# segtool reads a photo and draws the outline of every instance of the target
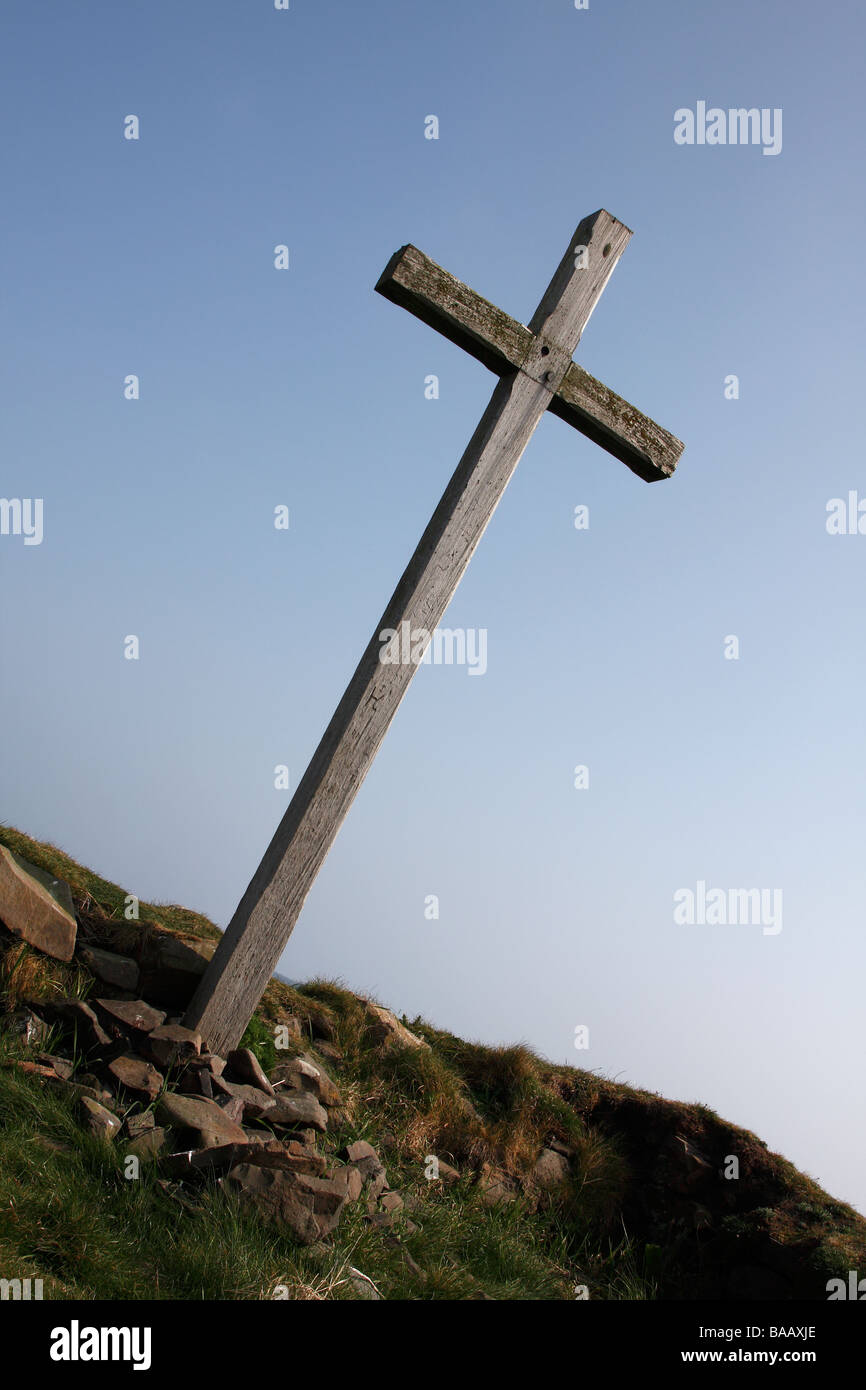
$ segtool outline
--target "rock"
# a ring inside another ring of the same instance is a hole
[[[45,1053],[38,1053],[37,1060],[42,1064],[51,1068],[55,1075],[66,1081],[71,1080],[74,1072],[74,1063],[65,1058]]]
[[[674,1190],[682,1194],[688,1193],[715,1178],[715,1170],[708,1156],[682,1135],[674,1135],[666,1146],[673,1165],[672,1185]]]
[[[126,1145],[126,1154],[135,1156],[144,1161],[155,1160],[166,1146],[168,1138],[168,1131],[162,1127],[154,1127],[144,1131]]]
[[[485,1205],[492,1206],[502,1203],[509,1203],[515,1200],[518,1194],[516,1184],[512,1178],[500,1168],[484,1163],[479,1173],[478,1184]]]
[[[207,1067],[214,1076],[221,1076],[225,1070],[226,1064],[225,1060],[215,1054],[206,1052],[201,1054],[201,1063]]]
[[[53,1067],[33,1061],[14,1058],[0,1060],[0,1066],[12,1068],[25,1074],[40,1077],[44,1079],[57,1080],[58,1076]]]
[[[347,1266],[347,1274],[350,1282],[360,1298],[370,1301],[382,1301],[382,1297],[372,1280],[356,1268]]]
[[[225,1064],[231,1073],[231,1080],[237,1080],[255,1087],[271,1096],[275,1095],[274,1089],[254,1053],[248,1049],[237,1049],[230,1052]]]
[[[76,944],[77,924],[71,892],[67,884],[22,858],[5,846],[0,845],[0,920],[13,935],[46,954],[68,963],[72,961]]]
[[[363,1179],[358,1169],[352,1165],[346,1166],[330,1166],[327,1171],[327,1176],[343,1185],[345,1189],[346,1201],[351,1203],[357,1201],[361,1194],[363,1187]]]
[[[47,1136],[41,1135],[34,1135],[31,1141],[39,1147],[49,1152],[63,1154],[71,1154],[73,1149],[62,1143]]]
[[[574,1158],[577,1151],[575,1148],[555,1139],[550,1139],[547,1144],[548,1148],[570,1160]]]
[[[177,1082],[178,1089],[184,1094],[204,1097],[208,1099],[214,1099],[214,1087],[216,1080],[209,1068],[195,1061],[187,1065],[182,1071]]]
[[[570,1165],[567,1158],[552,1148],[543,1148],[533,1168],[532,1180],[536,1186],[546,1191],[553,1191],[568,1182],[570,1175]]]
[[[149,949],[147,959],[142,964],[141,980],[143,992],[160,1003],[185,1008],[189,1002],[216,949],[217,943],[192,937],[180,937],[167,933],[160,933]]]
[[[303,1036],[301,1021],[293,1015],[279,1014],[277,1019],[276,1030],[285,1028],[287,1038],[293,1039],[297,1041],[301,1040]]]
[[[98,1102],[85,1095],[80,1095],[79,1104],[86,1126],[91,1133],[109,1142],[119,1130],[122,1122],[113,1114]]]
[[[74,1083],[83,1088],[91,1088],[96,1091],[99,1091],[110,1098],[113,1094],[108,1088],[108,1083],[106,1079],[99,1077],[92,1072],[79,1072]]]
[[[386,1170],[377,1153],[367,1141],[359,1140],[352,1143],[342,1150],[340,1156],[357,1168],[365,1182],[380,1178],[386,1178]]]
[[[399,1193],[390,1191],[382,1194],[379,1200],[380,1209],[388,1213],[395,1213],[403,1209],[403,1198]]]
[[[220,1175],[228,1172],[232,1167],[247,1161],[251,1146],[247,1144],[231,1143],[213,1146],[202,1150],[192,1149],[170,1153],[160,1159],[160,1171],[172,1178],[182,1180],[198,1178],[213,1174]]]
[[[323,1155],[312,1146],[294,1139],[289,1139],[283,1142],[271,1140],[269,1146],[278,1142],[284,1153],[287,1166],[294,1171],[303,1172],[313,1176],[330,1176],[327,1161]]]
[[[400,1251],[403,1261],[411,1273],[422,1281],[426,1281],[426,1276],[424,1272],[414,1259],[399,1237],[392,1235],[388,1235],[383,1238],[385,1244]],[[407,1229],[412,1223],[406,1222]]]
[[[164,1086],[164,1077],[150,1063],[138,1057],[124,1054],[108,1062],[108,1071],[120,1085],[134,1094],[149,1100],[154,1100]]]
[[[121,1029],[136,1034],[148,1034],[163,1024],[165,1017],[164,1013],[154,1008],[143,1000],[131,1000],[96,999],[95,1003],[103,1016],[108,1018],[109,1025],[120,1025]]]
[[[79,947],[79,955],[86,966],[99,980],[118,989],[135,993],[139,984],[139,967],[134,960],[91,945]]]
[[[391,1011],[366,1000],[366,1031],[373,1041],[380,1044],[386,1044],[412,1048],[429,1048],[429,1044],[409,1031],[396,1017]]]
[[[238,1099],[242,1103],[244,1115],[251,1119],[257,1119],[264,1115],[269,1115],[277,1106],[277,1101],[272,1091],[268,1094],[252,1085],[246,1085],[228,1081],[224,1076],[212,1079],[214,1092]]]
[[[246,1145],[227,1144],[200,1151],[170,1155],[163,1164],[173,1175],[179,1177],[210,1172],[223,1173],[240,1164],[262,1167],[271,1167],[318,1177],[325,1175],[327,1165],[324,1157],[315,1150],[291,1141],[285,1145],[272,1137],[258,1135]]]
[[[167,1068],[177,1063],[182,1063],[199,1056],[201,1048],[201,1034],[177,1024],[163,1024],[153,1029],[148,1035],[146,1045],[147,1053],[158,1065]]]
[[[5,1020],[5,1026],[10,1031],[26,1046],[38,1045],[43,1042],[48,1033],[48,1024],[29,1008],[23,1008],[16,1011]]]
[[[266,1222],[290,1231],[301,1243],[309,1245],[333,1231],[347,1198],[341,1183],[279,1168],[267,1168],[246,1162],[233,1168],[224,1180],[225,1186],[239,1195],[243,1203],[252,1206]]]
[[[304,1078],[314,1082],[317,1075],[317,1070],[305,1057],[295,1056],[277,1063],[271,1072],[271,1079],[275,1085],[284,1085],[289,1089],[312,1089],[308,1086],[306,1087],[301,1083]]]
[[[81,1098],[88,1098],[96,1102],[105,1108],[113,1109],[116,1103],[112,1094],[93,1077],[94,1085],[84,1084],[80,1081],[66,1082],[52,1074],[50,1078],[45,1079],[68,1094],[73,1094]]]
[[[214,1102],[206,1099],[168,1092],[163,1094],[157,1103],[157,1117],[163,1124],[184,1131],[191,1131],[199,1136],[201,1147],[206,1148],[231,1143],[247,1144],[247,1138],[241,1127]]]
[[[307,1016],[306,1022],[314,1038],[323,1039],[329,1042],[336,1043],[337,1039],[337,1029],[332,1017],[329,1012],[322,1008],[317,1007],[309,1001],[305,1001]],[[302,1037],[305,1030],[302,1023]]]
[[[59,1001],[48,1006],[49,1016],[58,1019],[75,1034],[79,1046],[86,1050],[96,1047],[104,1047],[109,1045],[110,1039],[99,1023],[96,1013],[87,1003],[78,999],[67,999]]]
[[[316,1066],[314,1060],[307,1055],[281,1061],[271,1072],[271,1079],[281,1094],[291,1091],[304,1091],[313,1094],[323,1106],[337,1106],[340,1101],[339,1091],[333,1081],[321,1067]]]
[[[308,1126],[323,1133],[327,1128],[327,1113],[312,1094],[304,1092],[292,1092],[277,1095],[273,1106],[267,1113],[267,1123],[290,1126]]]
[[[125,1122],[127,1134],[131,1139],[137,1138],[155,1127],[155,1122],[153,1112],[149,1110],[128,1116]]]
[[[455,1183],[459,1181],[461,1176],[459,1170],[448,1163],[444,1160],[438,1158],[438,1179],[447,1184]],[[436,1181],[437,1179],[431,1179],[429,1181]]]
[[[331,1042],[323,1040],[318,1040],[316,1044],[316,1051],[326,1060],[338,1066],[344,1059],[344,1055],[340,1048]]]
[[[238,1097],[226,1096],[215,1102],[219,1109],[238,1126],[242,1126],[245,1112],[245,1108],[243,1100]]]
[[[460,1094],[454,1097],[454,1104],[456,1109],[467,1119],[472,1122],[480,1125],[483,1123],[482,1118],[468,1096]]]
[[[395,1214],[386,1212],[377,1211],[374,1204],[368,1202],[368,1211],[365,1219],[367,1223],[377,1229],[385,1231],[390,1231],[395,1222]]]

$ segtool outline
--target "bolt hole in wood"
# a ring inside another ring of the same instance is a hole
[[[607,243],[604,247],[602,252],[603,258],[606,258],[609,254],[611,250],[611,244]]]
[[[550,349],[546,346],[541,346],[541,356],[545,356],[549,355]]]

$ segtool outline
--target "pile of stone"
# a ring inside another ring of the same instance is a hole
[[[311,1048],[301,1052],[302,1026],[296,1018],[283,1021],[296,1050],[266,1073],[252,1050],[240,1048],[222,1058],[206,1050],[201,1034],[182,1025],[181,1016],[166,1011],[187,1004],[214,945],[159,934],[144,963],[92,944],[76,942],[77,923],[68,887],[0,846],[0,921],[16,935],[64,962],[77,958],[102,985],[98,998],[29,1003],[11,1021],[28,1048],[28,1057],[7,1062],[74,1096],[83,1125],[102,1140],[117,1146],[123,1159],[157,1163],[161,1178],[169,1188],[213,1178],[268,1220],[309,1244],[332,1233],[346,1204],[365,1199],[367,1220],[388,1228],[404,1205],[400,1194],[391,1191],[383,1163],[369,1144],[359,1139],[336,1152],[323,1151],[323,1136],[349,1123],[338,1089],[321,1058]],[[375,1007],[375,1025],[406,1046],[426,1046],[387,1011]],[[49,1054],[40,1048],[52,1024],[70,1045]],[[331,1029],[332,1037],[317,1043],[333,1065],[341,1058]],[[144,984],[160,1006],[135,994]]]
[[[212,1176],[265,1219],[290,1231],[300,1241],[308,1244],[332,1233],[346,1204],[365,1198],[368,1218],[375,1225],[389,1226],[404,1200],[390,1188],[384,1166],[370,1144],[360,1139],[330,1155],[317,1146],[330,1124],[346,1124],[339,1089],[312,1051],[281,1060],[267,1075],[252,1050],[238,1049],[222,1058],[203,1050],[201,1036],[142,999],[95,998],[89,1002],[73,999],[29,1006],[14,1019],[19,1031],[31,1041],[32,1057],[9,1063],[74,1095],[84,1126],[105,1141],[118,1145],[122,1159],[158,1163],[161,1175],[170,1183],[192,1183]],[[86,1071],[75,1070],[72,1058],[37,1050],[49,1024],[59,1024],[86,1056]]]
[[[161,1180],[174,1191],[209,1177],[306,1244],[331,1234],[345,1205],[364,1200],[366,1220],[388,1233],[399,1218],[404,1234],[414,1229],[406,1211],[414,1200],[391,1190],[383,1164],[368,1143],[360,1138],[338,1149],[333,1132],[351,1130],[350,1119],[328,1067],[339,1067],[341,1055],[332,1019],[309,1000],[308,1019],[280,1018],[291,1052],[266,1074],[253,1052],[239,1048],[224,1058],[209,1053],[200,1034],[183,1026],[182,1017],[216,944],[148,927],[137,947],[137,959],[112,951],[108,940],[81,940],[70,888],[0,845],[0,921],[20,939],[65,962],[78,961],[98,983],[96,998],[33,1003],[14,1022],[31,1051],[29,1059],[12,1063],[73,1094],[83,1122],[92,1133],[118,1147],[123,1159],[157,1163]],[[535,1203],[568,1182],[573,1151],[551,1139],[523,1181],[485,1162],[473,1174],[483,1201],[491,1207],[523,1197]],[[385,1007],[365,999],[365,1035],[382,1048],[420,1049],[430,1047]],[[39,1050],[50,1025],[59,1025],[70,1055],[51,1055]],[[451,1184],[461,1179],[458,1170],[439,1158],[436,1182]],[[469,1118],[480,1120],[467,1098],[463,1101]],[[84,1055],[84,1067],[74,1068],[72,1058]]]

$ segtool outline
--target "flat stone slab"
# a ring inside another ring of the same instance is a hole
[[[215,1088],[217,1084],[217,1078],[213,1076],[208,1067],[202,1064],[201,1058],[194,1058],[183,1066],[177,1078],[177,1089],[183,1094],[215,1100],[216,1096]]]
[[[278,1104],[277,1099],[271,1094],[266,1093],[255,1086],[228,1081],[224,1076],[212,1079],[213,1089],[242,1102],[244,1115],[253,1120],[274,1112]]]
[[[142,1132],[125,1146],[125,1153],[136,1157],[143,1161],[150,1161],[159,1157],[168,1142],[168,1131],[160,1126]]]
[[[302,1244],[311,1244],[333,1231],[347,1199],[344,1185],[329,1179],[288,1171],[281,1168],[266,1168],[247,1163],[235,1166],[223,1181],[227,1188],[236,1192],[243,1203],[254,1208],[263,1220],[281,1229],[288,1229]]]
[[[150,1063],[138,1057],[127,1055],[121,1055],[108,1063],[108,1071],[119,1084],[137,1096],[149,1100],[155,1099],[164,1085],[164,1078]]]
[[[72,1078],[74,1071],[74,1063],[66,1058],[47,1053],[39,1052],[36,1059],[39,1063],[51,1069],[57,1077],[68,1082]]]
[[[386,1169],[379,1156],[372,1146],[366,1140],[357,1140],[346,1147],[341,1154],[348,1162],[356,1167],[365,1181],[373,1181],[386,1178]],[[380,1187],[379,1192],[387,1184],[383,1183]]]
[[[139,967],[134,960],[94,946],[87,945],[79,948],[79,955],[90,971],[101,981],[123,991],[136,992],[139,984]]]
[[[201,1048],[201,1035],[178,1024],[163,1024],[158,1026],[149,1033],[146,1046],[150,1055],[159,1066],[168,1067],[175,1063],[183,1063],[199,1056]]]
[[[86,1047],[104,1047],[109,1045],[110,1039],[101,1026],[94,1010],[84,1001],[76,999],[65,999],[51,1005],[51,1009],[84,1043]]]
[[[155,1127],[155,1123],[153,1115],[151,1111],[145,1111],[143,1113],[127,1116],[126,1121],[126,1131],[130,1139],[134,1139]]]
[[[366,1031],[375,1043],[393,1045],[412,1049],[429,1048],[429,1043],[414,1034],[389,1010],[370,1001],[366,1001]]]
[[[248,1145],[248,1139],[241,1126],[233,1120],[214,1102],[205,1098],[169,1092],[163,1095],[157,1104],[157,1115],[161,1124],[180,1130],[190,1130],[198,1134],[203,1148],[216,1147],[233,1143]]]
[[[5,846],[0,846],[0,919],[10,932],[28,944],[48,955],[68,963],[72,961],[76,944],[77,924],[71,892],[67,884],[20,857]]]
[[[0,1067],[14,1069],[24,1074],[55,1080],[60,1079],[52,1066],[28,1060],[13,1058],[9,1059],[0,1059]]]
[[[312,1094],[307,1092],[278,1093],[273,1105],[267,1112],[267,1123],[290,1126],[308,1126],[323,1133],[327,1128],[328,1120],[327,1113]]]
[[[351,1203],[357,1201],[363,1190],[363,1177],[357,1168],[353,1166],[342,1166],[331,1165],[328,1169],[326,1175],[334,1181],[340,1183],[345,1190],[346,1200]]]
[[[164,1023],[166,1015],[142,1000],[127,1001],[123,1000],[97,999],[95,1003],[103,1013],[124,1027],[138,1033],[149,1034]]]
[[[226,1060],[228,1069],[230,1073],[229,1080],[242,1082],[255,1087],[271,1096],[275,1094],[274,1089],[254,1053],[248,1049],[238,1049],[230,1051]]]
[[[535,1184],[546,1191],[552,1191],[562,1186],[568,1181],[570,1174],[570,1165],[568,1160],[565,1156],[551,1148],[543,1148],[533,1168],[532,1178]]]
[[[121,1126],[121,1121],[98,1102],[86,1096],[80,1096],[79,1101],[80,1108],[86,1125],[90,1132],[102,1139],[108,1141],[114,1138]]]
[[[304,1091],[313,1094],[323,1106],[337,1106],[340,1101],[339,1091],[331,1079],[321,1067],[317,1066],[312,1058],[306,1055],[289,1059],[278,1063],[271,1073],[271,1080],[278,1089],[276,1094],[285,1094],[292,1091]]]
[[[167,1156],[160,1166],[174,1176],[193,1175],[197,1173],[225,1173],[239,1164],[248,1164],[255,1167],[276,1168],[318,1177],[324,1175],[327,1167],[325,1158],[315,1150],[292,1140],[286,1144],[269,1137],[257,1138],[245,1145],[227,1144],[199,1151],[188,1151]]]

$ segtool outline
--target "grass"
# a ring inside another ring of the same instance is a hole
[[[572,1300],[583,1285],[593,1300],[725,1297],[726,1279],[739,1262],[779,1271],[798,1297],[822,1297],[826,1279],[866,1265],[866,1222],[746,1131],[736,1129],[703,1105],[685,1105],[538,1057],[522,1042],[504,1048],[463,1041],[419,1019],[404,1022],[430,1045],[413,1051],[373,1042],[364,1002],[339,982],[319,980],[298,988],[273,980],[243,1038],[267,1070],[287,1054],[274,1046],[274,1029],[290,1017],[301,1025],[289,1052],[312,1050],[325,1035],[343,1060],[318,1059],[340,1088],[342,1115],[321,1142],[329,1153],[359,1137],[370,1140],[407,1208],[388,1231],[369,1224],[363,1201],[345,1209],[332,1241],[304,1248],[247,1213],[213,1180],[198,1187],[165,1181],[156,1165],[142,1164],[138,1178],[125,1177],[123,1140],[108,1144],[82,1129],[73,1096],[7,1064],[24,1053],[20,1038],[0,1030],[0,1278],[43,1278],[46,1297],[65,1299],[357,1299],[363,1296],[358,1270],[388,1299]],[[219,935],[209,920],[178,906],[140,903],[138,920],[125,918],[126,892],[48,845],[1,826],[0,841],[71,885],[84,936],[141,959],[161,931],[205,939]],[[94,982],[85,969],[44,958],[0,929],[0,1016],[29,1001],[88,996]],[[676,1163],[679,1135],[706,1153],[740,1155],[743,1177],[737,1185],[716,1181],[699,1199],[683,1196]],[[529,1180],[540,1148],[553,1143],[571,1152],[570,1179],[552,1196]],[[486,1172],[513,1186],[515,1200],[488,1205],[478,1178]],[[430,1155],[460,1169],[455,1183],[428,1181]],[[79,1074],[88,1071],[88,1057],[79,1049],[73,1055]],[[58,1046],[56,1031],[42,1047]]]
[[[559,1298],[571,1296],[565,1235],[552,1236],[519,1203],[491,1211],[466,1187],[455,1193],[432,1187],[416,1173],[408,1184],[417,1194],[413,1233],[404,1237],[405,1247],[426,1272],[424,1281],[410,1271],[400,1248],[364,1221],[362,1205],[347,1210],[333,1247],[303,1248],[241,1211],[236,1201],[211,1182],[192,1192],[161,1182],[155,1165],[142,1165],[137,1180],[124,1176],[123,1142],[109,1145],[82,1130],[70,1097],[45,1090],[38,1080],[6,1067],[0,1070],[0,1269],[5,1277],[41,1277],[47,1299],[234,1299],[270,1297],[283,1284],[293,1297],[359,1297],[345,1273],[349,1265],[360,1268],[388,1298]]]

